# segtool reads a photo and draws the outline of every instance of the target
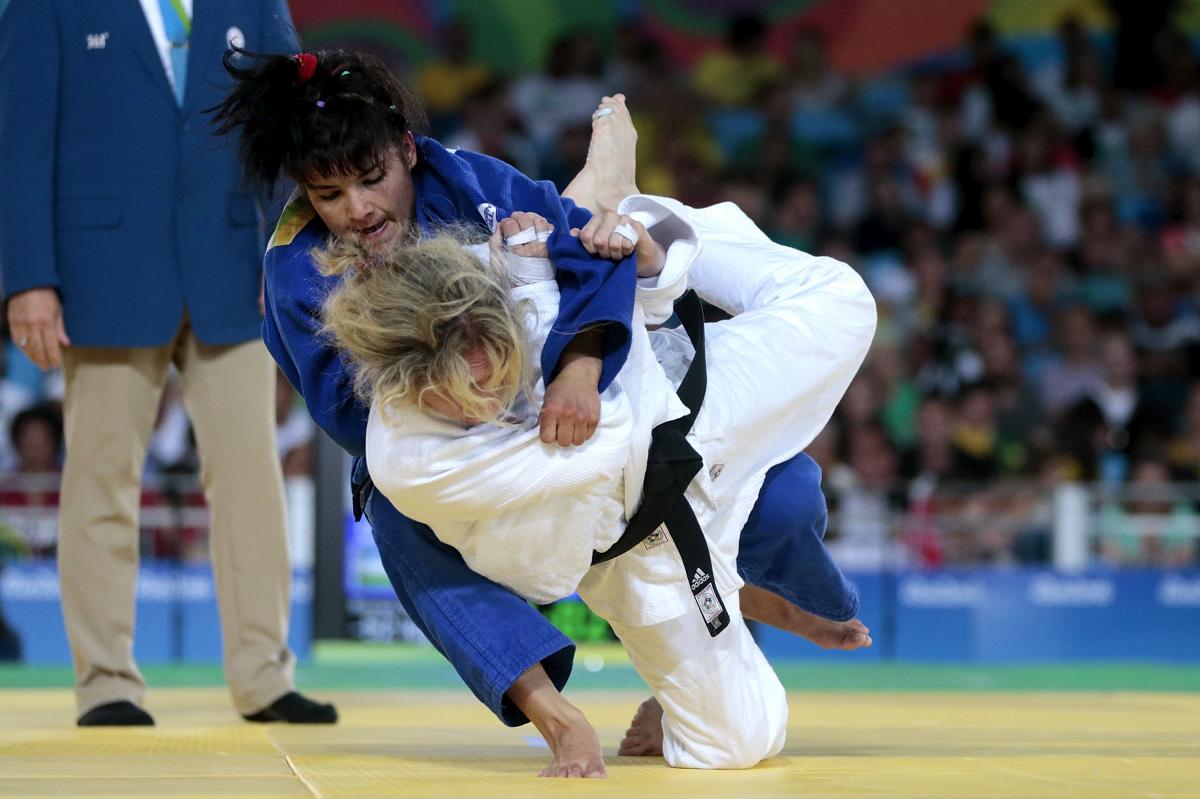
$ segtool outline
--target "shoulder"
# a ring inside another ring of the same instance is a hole
[[[281,216],[264,257],[265,278],[277,302],[287,296],[303,296],[314,302],[324,295],[333,279],[319,274],[312,252],[327,242],[328,230],[306,201],[298,203],[292,200]]]
[[[466,433],[466,429],[447,421],[442,421],[417,409],[395,401],[381,402],[377,396],[371,404],[366,431],[366,454],[368,469],[377,487],[393,500],[403,492],[416,489],[462,456],[456,446]]]
[[[268,252],[278,247],[290,247],[307,227],[315,227],[312,223],[318,219],[315,211],[305,195],[301,190],[297,189],[289,200],[278,220],[267,248]],[[323,224],[319,226],[323,229]]]
[[[443,171],[448,167],[454,171],[467,170],[481,176],[512,175],[522,175],[516,168],[505,162],[491,156],[464,149],[449,149],[435,139],[416,135],[415,139],[421,160],[437,171]]]

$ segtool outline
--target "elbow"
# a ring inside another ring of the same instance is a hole
[[[853,335],[863,353],[868,350],[876,332],[878,323],[878,306],[865,281],[860,274],[848,265],[843,265],[844,271],[845,294],[850,313],[846,317],[854,321]]]
[[[877,330],[878,320],[878,309],[877,304],[870,292],[866,290],[864,285],[865,298],[864,307],[863,324],[861,332],[861,345],[864,352],[869,349]]]

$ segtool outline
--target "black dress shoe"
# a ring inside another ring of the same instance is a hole
[[[246,720],[254,722],[271,722],[280,721],[299,724],[331,724],[336,722],[338,718],[336,708],[331,704],[322,704],[309,699],[296,691],[291,691],[280,698],[264,709],[252,714],[243,714]]]
[[[154,720],[147,712],[131,702],[122,700],[103,704],[90,710],[77,720],[77,726],[154,726]]]

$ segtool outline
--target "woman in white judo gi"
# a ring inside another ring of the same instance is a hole
[[[536,411],[543,386],[536,356],[558,309],[553,267],[546,259],[503,256],[496,245],[463,246],[442,238],[380,255],[336,247],[324,258],[329,271],[351,273],[326,303],[327,328],[358,366],[359,389],[372,399],[366,455],[375,484],[404,515],[429,524],[441,540],[459,549],[471,568],[540,604],[575,593],[610,623],[663,709],[663,755],[672,767],[746,768],[781,751],[788,711],[783,688],[751,637],[738,610],[737,541],[768,469],[802,451],[823,428],[865,356],[875,329],[875,304],[861,279],[848,265],[774,244],[732,203],[694,210],[667,198],[626,197],[617,212],[635,217],[639,279],[631,356],[602,399],[601,423],[589,441],[570,450],[540,442]],[[652,429],[690,413],[675,391],[693,356],[687,335],[680,329],[645,330],[668,319],[675,301],[687,287],[734,317],[705,326],[708,389],[687,439],[704,463],[684,495],[707,540],[713,574],[692,575],[722,595],[729,622],[715,624],[685,573],[672,531],[658,531],[625,554],[592,567],[592,553],[613,547],[641,502]]]

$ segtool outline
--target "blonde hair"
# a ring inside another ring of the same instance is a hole
[[[512,300],[506,272],[478,260],[452,231],[420,242],[405,241],[379,252],[351,239],[336,240],[313,254],[323,274],[343,278],[325,301],[323,311],[324,330],[355,365],[355,391],[364,401],[401,402],[426,410],[425,395],[432,390],[458,405],[469,419],[496,422],[506,415],[527,383],[526,332],[522,323],[523,305]],[[491,371],[481,381],[472,375],[470,353],[481,354]]]

